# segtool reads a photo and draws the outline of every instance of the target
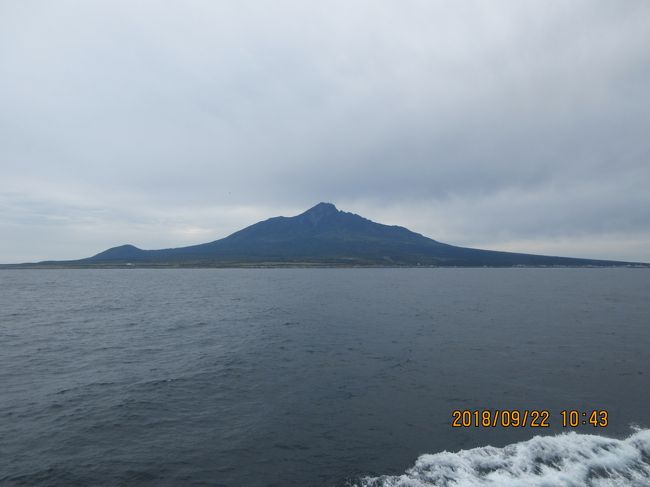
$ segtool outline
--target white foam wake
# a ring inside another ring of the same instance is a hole
[[[637,431],[626,439],[620,440],[594,435],[584,435],[573,432],[556,436],[537,436],[529,440],[499,448],[489,446],[460,451],[456,453],[445,452],[420,456],[415,465],[400,476],[385,476],[362,479],[361,486],[366,487],[539,487],[650,487],[650,429]]]

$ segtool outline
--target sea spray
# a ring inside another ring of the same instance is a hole
[[[435,454],[426,454],[419,457],[414,466],[399,476],[366,477],[355,485],[363,487],[472,487],[490,486],[497,487],[650,487],[650,429],[637,430],[630,436],[622,440],[572,432],[555,436],[536,436],[532,439],[498,448],[487,446],[452,453],[446,451]]]

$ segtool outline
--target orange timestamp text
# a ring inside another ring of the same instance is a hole
[[[519,410],[515,409],[473,410],[453,410],[451,426],[458,428],[467,428],[471,427],[480,428],[495,428],[499,427],[506,428],[547,428],[551,426],[551,414],[549,410],[543,409],[538,410],[532,409]],[[604,427],[608,426],[609,416],[607,410],[593,410],[589,411],[571,410],[562,410],[559,415],[560,420],[559,424],[563,427],[569,427],[573,428],[582,426]]]

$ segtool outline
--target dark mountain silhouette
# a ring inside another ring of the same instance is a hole
[[[85,266],[108,265],[128,265],[236,266],[257,265],[353,265],[411,266],[417,265],[454,266],[609,266],[629,264],[622,262],[545,256],[464,248],[442,243],[398,226],[391,226],[375,223],[356,214],[340,211],[332,203],[320,203],[302,214],[292,217],[274,217],[247,227],[225,238],[208,243],[179,248],[156,250],[144,250],[131,245],[114,247],[89,258],[74,261],[44,262],[40,264]]]

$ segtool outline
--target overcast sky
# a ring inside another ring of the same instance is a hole
[[[30,1],[0,0],[0,263],[85,257],[124,242],[150,249],[213,241],[264,218],[295,215],[323,200],[383,223],[402,225],[440,241],[465,246],[584,257],[650,261],[650,0],[579,1],[283,0]]]

